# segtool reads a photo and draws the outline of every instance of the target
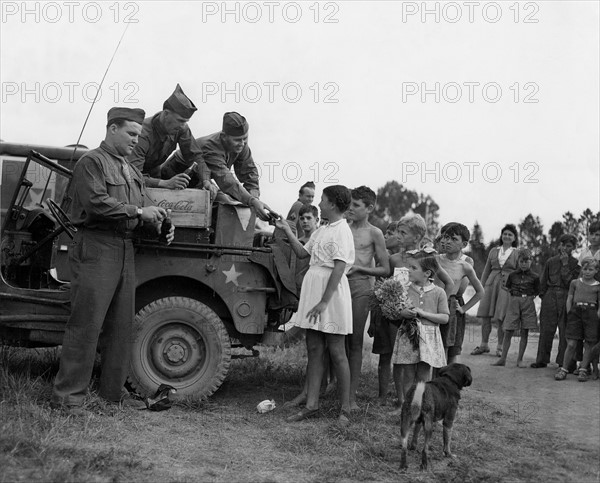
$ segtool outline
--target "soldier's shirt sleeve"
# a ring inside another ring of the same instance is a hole
[[[201,184],[206,181],[210,181],[211,177],[211,171],[207,166],[203,157],[202,151],[193,136],[190,129],[187,126],[182,132],[178,140],[181,154],[189,166],[195,162],[197,163],[197,172],[200,178]]]
[[[251,193],[253,196],[260,197],[259,178],[258,170],[253,160],[250,148],[247,145],[242,152],[240,160],[234,163],[234,170],[237,177],[247,191]]]
[[[253,197],[236,179],[226,164],[225,159],[217,153],[213,152],[204,153],[204,161],[210,170],[212,177],[223,192],[244,204],[249,206],[251,198]]]
[[[150,177],[148,173],[144,172],[144,167],[147,155],[150,149],[150,139],[147,133],[142,132],[138,139],[138,141],[132,153],[128,157],[130,164],[137,168],[142,174],[147,187],[158,187],[159,185],[160,179]]]
[[[74,188],[87,214],[93,218],[103,220],[121,220],[135,218],[137,217],[137,206],[120,201],[115,197],[109,195],[107,185],[110,181],[114,181],[114,185],[117,186],[117,182],[122,184],[124,180],[114,169],[104,170],[99,160],[91,157],[83,157],[76,165],[73,172],[73,180]]]

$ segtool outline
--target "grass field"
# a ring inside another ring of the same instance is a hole
[[[87,403],[91,415],[81,418],[70,417],[49,407],[51,384],[58,368],[57,349],[33,350],[2,348],[0,376],[0,481],[114,482],[121,481],[336,481],[557,481],[598,482],[598,449],[564,439],[551,430],[498,408],[491,413],[475,390],[464,389],[453,438],[454,459],[443,458],[441,447],[441,427],[435,428],[430,459],[432,470],[420,473],[418,452],[410,452],[408,473],[399,471],[398,421],[386,415],[392,407],[378,404],[375,359],[365,346],[365,363],[358,401],[362,411],[354,414],[350,427],[337,426],[338,405],[334,395],[323,398],[319,417],[290,425],[284,419],[291,412],[280,408],[265,414],[256,413],[256,404],[265,399],[275,399],[279,406],[296,395],[301,388],[306,360],[304,347],[301,343],[286,350],[263,348],[259,358],[235,361],[225,385],[208,401],[199,401],[189,398],[178,402],[171,410],[160,413],[115,409],[91,394]]]

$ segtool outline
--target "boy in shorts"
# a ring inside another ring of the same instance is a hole
[[[376,201],[376,195],[369,187],[362,186],[351,190],[351,204],[345,215],[349,222],[354,241],[355,257],[354,263],[348,273],[348,279],[352,300],[353,333],[347,335],[348,360],[350,368],[350,410],[359,410],[356,400],[356,392],[358,387],[362,363],[362,352],[365,323],[369,313],[369,300],[373,285],[373,277],[387,276],[389,272],[389,257],[386,249],[384,236],[381,230],[369,223],[368,218],[374,209]]]
[[[599,261],[593,258],[584,258],[581,262],[581,278],[572,281],[570,285],[566,303],[567,317],[566,335],[567,345],[564,358],[564,363],[571,360],[576,349],[577,341],[584,340],[583,360],[579,370],[578,380],[584,382],[589,379],[588,366],[592,357],[592,348],[597,343],[600,321],[600,282],[595,278],[598,273]],[[565,380],[568,371],[562,365],[555,374],[555,380]]]
[[[449,296],[450,317],[447,324],[440,325],[440,330],[447,358],[448,365],[457,361],[457,357],[461,354],[466,322],[465,313],[481,299],[484,293],[484,289],[473,268],[473,260],[461,252],[467,245],[470,239],[470,232],[466,226],[455,222],[451,222],[442,227],[439,245],[442,253],[438,258],[440,265],[448,274],[452,280],[454,287]],[[471,299],[465,303],[462,296],[469,283],[474,287],[475,293]],[[436,277],[435,284],[442,286],[441,282]]]
[[[491,365],[498,366],[505,366],[508,352],[511,344],[511,339],[516,330],[520,330],[520,341],[517,362],[517,367],[522,368],[528,367],[523,361],[528,339],[528,330],[537,328],[537,317],[534,303],[534,299],[540,292],[540,280],[538,275],[531,270],[532,256],[528,249],[520,249],[518,256],[518,269],[509,274],[506,284],[506,288],[510,295],[506,316],[503,322],[504,336],[501,358]]]

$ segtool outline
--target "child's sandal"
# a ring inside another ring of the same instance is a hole
[[[580,382],[585,382],[589,380],[589,376],[587,370],[582,368],[579,369],[578,380]]]
[[[555,380],[559,381],[564,380],[566,379],[567,375],[568,374],[566,370],[561,367],[561,368],[558,369],[554,376]]]

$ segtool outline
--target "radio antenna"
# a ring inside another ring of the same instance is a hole
[[[96,93],[89,110],[76,143],[70,158],[70,163],[72,162],[86,126],[96,101],[101,91],[101,88],[108,72],[111,66],[117,52],[120,46],[126,32],[129,27],[130,23],[128,21],[123,32],[115,49],[107,67],[101,80]]]

